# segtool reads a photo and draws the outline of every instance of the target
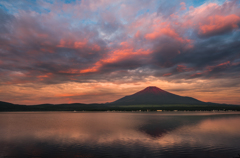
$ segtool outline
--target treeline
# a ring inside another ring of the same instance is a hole
[[[173,110],[181,111],[185,111],[183,110],[190,111],[209,111],[216,110],[227,111],[231,110],[236,111],[240,111],[240,106],[238,105],[234,105],[218,104],[210,103],[205,105],[173,104],[165,105],[167,104],[161,105],[124,105],[102,104],[83,104],[79,103],[69,104],[49,104],[33,105],[29,106],[23,105],[18,105],[5,102],[0,102],[0,110],[1,112],[14,111],[155,111],[159,110],[166,111],[175,111]]]

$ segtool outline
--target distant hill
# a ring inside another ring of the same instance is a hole
[[[19,105],[0,101],[0,112],[9,111],[109,111],[107,110],[114,111],[148,111],[165,110],[169,111],[178,110],[187,110],[191,111],[200,110],[209,110],[207,111],[216,110],[236,110],[240,111],[240,106],[238,105],[217,104],[215,103],[203,102],[193,98],[176,95],[168,92],[156,87],[148,87],[132,95],[126,96],[120,99],[110,103],[102,104],[84,104],[80,103],[64,104],[50,104],[32,105],[26,106],[28,105]]]
[[[19,105],[6,102],[4,102],[0,101],[0,111],[13,111],[24,110],[28,107],[24,105]]]
[[[189,97],[185,97],[173,94],[163,90],[157,87],[148,87],[132,95],[126,96],[122,98],[111,103],[109,104],[122,105],[141,105],[143,104],[148,105],[152,104],[156,105],[163,104],[196,104],[198,105],[205,104],[205,102],[200,101],[196,99]]]

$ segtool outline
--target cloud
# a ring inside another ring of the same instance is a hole
[[[65,84],[69,82],[84,83],[100,82],[109,83],[127,83],[146,82],[149,77],[158,78],[176,83],[183,79],[187,83],[196,79],[203,80],[239,78],[240,64],[240,40],[239,24],[240,20],[239,3],[235,1],[226,1],[222,4],[206,2],[201,5],[195,5],[189,8],[193,4],[188,1],[148,1],[144,0],[136,1],[115,1],[103,0],[98,2],[92,1],[76,1],[71,3],[40,1],[32,2],[22,1],[24,5],[7,1],[2,1],[0,11],[0,49],[0,76],[0,85],[41,84],[46,86],[56,84]]]
[[[203,37],[206,38],[218,35],[223,35],[223,34],[231,32],[239,28],[240,20],[240,14],[238,6],[237,1],[227,1],[220,5],[216,3],[209,3],[203,4],[203,5],[196,8],[191,8],[184,18],[186,21],[185,20],[185,25],[192,26],[190,27],[195,28],[198,33],[199,37]]]
[[[199,36],[206,37],[211,36],[224,34],[232,31],[235,29],[239,28],[240,21],[240,17],[236,15],[232,14],[232,15],[225,16],[221,16],[217,15],[208,17],[208,18],[205,23],[206,24],[200,24],[198,35],[199,33]]]
[[[186,3],[185,2],[181,2],[180,5],[181,5],[181,9],[179,10],[186,10]]]

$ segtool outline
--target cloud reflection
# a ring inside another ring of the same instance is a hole
[[[127,144],[139,143],[145,147],[155,147],[169,148],[175,146],[180,146],[184,144],[190,146],[210,146],[217,147],[223,145],[227,147],[234,147],[240,137],[240,128],[238,124],[240,120],[239,115],[220,114],[212,115],[202,113],[198,114],[184,113],[180,115],[175,115],[174,113],[164,114],[142,114],[120,113],[66,113],[41,113],[1,114],[1,117],[7,116],[7,118],[0,121],[1,125],[0,136],[1,141],[10,143],[29,141],[40,141],[57,144],[68,145],[80,144],[84,146],[88,144],[100,146],[105,145],[109,145],[114,143]]]

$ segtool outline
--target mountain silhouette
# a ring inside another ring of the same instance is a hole
[[[163,90],[159,88],[154,86],[150,86],[132,95],[126,96],[122,98],[111,103],[111,104],[122,105],[130,105],[149,104],[204,104],[204,102],[198,100],[190,97],[185,97],[173,94]]]
[[[155,111],[159,109],[164,110],[205,110],[211,111],[212,110],[236,110],[240,111],[240,105],[220,104],[216,103],[204,102],[198,100],[190,97],[185,97],[173,94],[156,87],[151,86],[146,88],[143,90],[136,93],[132,95],[126,96],[120,99],[110,103],[100,104],[95,103],[95,104],[72,103],[70,104],[51,104],[29,105],[30,106],[24,105],[14,104],[6,102],[0,101],[0,112],[15,111],[106,111],[110,110],[115,111],[126,111],[141,110],[146,111],[148,110]],[[155,106],[148,106],[150,105],[157,105]],[[130,106],[134,104],[136,106]],[[156,134],[159,136],[160,133]],[[145,107],[142,105],[146,105]]]

